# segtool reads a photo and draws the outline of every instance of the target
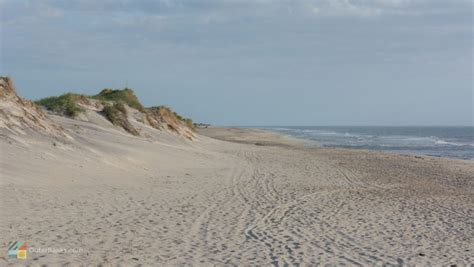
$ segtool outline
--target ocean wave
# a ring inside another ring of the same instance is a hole
[[[439,146],[474,146],[474,143],[467,143],[456,141],[450,141],[446,140],[433,136],[425,137],[400,137],[399,141],[403,142],[406,141],[415,145],[423,145],[428,146],[432,145]],[[398,138],[393,138],[394,142]]]
[[[401,129],[386,128],[388,129],[355,127],[353,132],[347,127],[338,129],[333,127],[333,129],[297,127],[276,127],[269,129],[282,133],[299,138],[311,140],[324,147],[339,147],[387,151],[395,151],[398,153],[407,153],[433,155],[467,159],[473,158],[474,152],[474,141],[469,134],[464,132],[456,133],[450,136],[445,132],[438,133],[430,128],[424,129],[425,132],[414,132],[410,129],[407,130]]]
[[[440,139],[438,140],[436,140],[435,143],[436,145],[449,146],[447,145],[456,146],[474,146],[474,144],[472,143],[463,143],[451,142]]]
[[[268,130],[283,131],[295,131],[296,129],[285,128],[279,127],[275,127],[277,128],[263,128]]]
[[[345,137],[371,137],[369,136],[364,136],[366,135],[352,133],[346,132],[342,132],[330,131],[315,129],[303,129],[299,132],[310,134],[312,134],[316,136],[326,136]]]

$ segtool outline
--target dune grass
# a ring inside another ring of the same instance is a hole
[[[36,104],[43,106],[47,109],[56,113],[63,114],[72,117],[76,117],[80,112],[84,112],[84,109],[77,105],[77,101],[82,100],[88,100],[85,96],[77,94],[72,93],[68,93],[58,96],[48,97],[35,101]]]
[[[102,113],[107,119],[115,125],[120,126],[129,132],[135,135],[139,134],[137,130],[131,125],[127,118],[127,110],[125,105],[138,110],[145,114],[151,112],[165,118],[171,119],[171,126],[176,128],[180,122],[184,124],[192,130],[194,130],[194,125],[192,120],[184,117],[173,111],[168,106],[160,106],[149,108],[145,108],[131,89],[127,88],[121,90],[115,89],[104,89],[98,94],[91,96],[82,95],[71,93],[41,99],[35,102],[37,104],[45,107],[49,110],[62,115],[66,115],[71,117],[75,117],[85,110],[78,105],[79,100],[85,103],[91,99],[95,99],[101,101],[104,107]]]
[[[159,113],[168,115],[169,116],[173,116],[178,120],[182,122],[188,127],[192,130],[194,129],[194,124],[192,120],[193,119],[186,118],[182,116],[177,113],[172,111],[171,108],[170,108],[166,106],[156,106],[158,107],[153,107],[157,109],[158,109]]]
[[[140,133],[133,126],[129,121],[127,117],[127,112],[126,108],[124,104],[120,102],[117,102],[112,105],[105,105],[103,110],[102,112],[107,119],[108,120],[113,124],[121,127],[130,133],[137,136]]]
[[[126,110],[123,104],[121,103],[115,103],[112,105],[105,105],[103,109],[103,112],[105,116],[108,120],[114,124],[118,124],[117,123],[123,115],[126,115]]]
[[[122,90],[104,89],[98,94],[91,97],[91,98],[106,101],[121,102],[127,105],[140,111],[143,111],[144,109],[143,105],[140,102],[137,97],[131,89],[127,88],[126,88]]]

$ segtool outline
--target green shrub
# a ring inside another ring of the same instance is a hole
[[[47,109],[56,113],[64,114],[71,117],[76,117],[80,112],[84,112],[84,109],[83,109],[77,105],[77,101],[86,99],[85,96],[72,93],[68,93],[55,97],[49,97],[41,99],[34,102],[37,104],[43,106]]]

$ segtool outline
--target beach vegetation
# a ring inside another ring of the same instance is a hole
[[[103,107],[101,113],[113,124],[122,127],[129,132],[138,136],[138,131],[134,128],[127,118],[127,110],[126,106],[136,109],[143,113],[150,121],[150,116],[155,116],[160,122],[166,122],[169,128],[177,131],[180,124],[185,126],[194,131],[195,127],[192,119],[184,117],[173,111],[168,106],[158,106],[146,108],[142,105],[132,89],[126,88],[120,90],[107,88],[95,95],[89,96],[72,93],[68,93],[58,96],[49,97],[41,99],[34,103],[40,105],[53,112],[71,117],[77,117],[80,113],[86,111],[78,103],[88,104],[92,103],[88,100],[94,99],[99,101]],[[154,127],[160,127],[156,125]]]
[[[127,112],[126,108],[124,104],[120,102],[117,102],[113,104],[112,105],[108,104],[105,105],[102,111],[102,112],[106,119],[110,121],[113,124],[117,126],[121,127],[128,132],[134,135],[139,135],[139,133],[137,129],[130,123],[127,116]]]
[[[192,120],[192,119],[184,117],[177,113],[171,110],[172,109],[166,106],[159,106],[154,108],[158,109],[158,113],[163,116],[167,116],[175,119],[183,123],[189,128],[192,130],[194,129],[194,124]]]
[[[118,90],[110,89],[106,88],[108,89],[103,89],[100,93],[91,97],[91,98],[100,100],[105,101],[120,102],[125,104],[131,107],[143,112],[144,111],[144,107],[143,106],[140,102],[132,89],[126,88],[122,90]]]
[[[51,111],[62,115],[66,115],[70,117],[75,117],[79,115],[79,113],[84,112],[84,109],[79,106],[78,103],[80,101],[88,101],[86,96],[73,93],[67,93],[59,96],[54,96],[45,98],[35,101],[35,104],[42,106]]]

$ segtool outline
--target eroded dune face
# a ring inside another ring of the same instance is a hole
[[[0,77],[0,128],[4,135],[8,134],[19,135],[25,135],[30,131],[54,137],[71,138],[64,130],[63,128],[51,120],[43,110],[31,101],[22,98],[17,95],[12,80],[7,77]]]
[[[169,108],[165,107],[152,107],[145,110],[144,122],[157,129],[163,129],[173,131],[179,135],[191,140],[195,139],[195,135],[190,129],[190,128],[177,118]]]

